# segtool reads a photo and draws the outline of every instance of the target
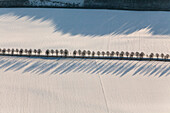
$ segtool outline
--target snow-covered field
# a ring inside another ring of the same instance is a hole
[[[0,9],[0,44],[1,48],[29,48],[52,49],[56,49],[66,48],[72,51],[76,49],[95,50],[95,51],[99,50],[130,51],[136,51],[148,53],[148,54],[152,52],[155,53],[170,53],[170,45],[169,47],[170,39],[170,12],[147,12],[127,11],[105,10],[97,10],[57,9]]]
[[[0,113],[169,113],[170,111],[170,77],[170,66],[169,62],[124,61],[114,60],[66,59],[40,59],[34,58],[6,57],[0,56]],[[0,9],[0,48],[39,48],[44,50],[47,49],[61,49],[66,48],[72,51],[76,49],[94,50],[135,51],[142,51],[146,53],[170,53],[170,12],[149,12],[127,11],[105,10],[64,9],[22,9],[18,8],[14,9],[4,9]]]
[[[170,94],[169,63],[163,62],[148,62],[126,61],[120,61],[116,60],[112,61],[106,60],[98,60],[62,59],[51,60],[43,59],[20,58],[14,57],[0,57],[0,100],[0,112],[3,113],[48,113],[46,112],[55,113],[116,113],[169,113],[170,109]]]

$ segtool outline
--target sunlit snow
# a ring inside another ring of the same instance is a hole
[[[76,59],[51,59],[37,58],[15,57],[10,57],[0,56],[0,113],[85,113],[170,113],[170,77],[170,67],[169,62],[143,61],[104,60]],[[5,8],[0,10],[0,48],[37,49],[67,49],[70,51],[81,49],[81,50],[108,51],[106,50],[116,51],[143,52],[147,54],[152,53],[159,53],[170,54],[170,12],[156,12],[128,11],[106,10],[66,9],[59,9],[37,8],[33,9],[14,8]]]

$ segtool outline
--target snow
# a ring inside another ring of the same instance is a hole
[[[0,38],[1,42],[0,43],[1,47],[8,48],[40,48],[44,50],[48,48],[51,49],[56,49],[66,48],[72,51],[76,49],[81,49],[98,51],[107,50],[122,51],[145,52],[146,54],[155,53],[163,53],[165,54],[170,53],[169,45],[170,41],[170,30],[169,26],[170,16],[169,12],[147,12],[127,11],[105,10],[100,10],[68,9],[23,9],[18,8],[14,9],[0,9]]]
[[[58,112],[59,113],[92,113],[96,112],[109,113],[107,112],[114,113],[125,113],[123,112],[129,113],[133,112],[142,113],[169,113],[170,109],[169,107],[170,105],[169,98],[170,100],[169,72],[169,62],[140,62],[136,61],[100,60],[70,59],[42,59],[10,57],[4,57],[0,56],[0,78],[0,98],[1,112],[10,113],[48,113],[46,112],[54,113]]]
[[[170,113],[170,85],[170,67],[169,62],[143,61],[104,60],[76,59],[52,59],[38,58],[16,57],[6,57],[0,56],[0,113],[74,113]],[[170,53],[170,26],[169,24],[170,16],[169,12],[156,12],[101,10],[69,9],[52,9],[12,8],[5,8],[0,10],[0,48],[14,48],[51,49],[63,49],[67,48],[71,51],[81,49],[99,51],[109,50],[120,51],[134,51],[132,52],[141,51],[148,54],[151,53]]]

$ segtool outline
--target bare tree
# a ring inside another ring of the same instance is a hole
[[[157,60],[159,58],[159,54],[157,52],[156,54]]]
[[[83,50],[82,55],[83,57],[86,56],[86,50]]]
[[[20,49],[16,49],[15,51],[18,55],[19,50]]]
[[[107,50],[106,54],[109,58],[110,55],[110,52],[108,51]]]
[[[52,57],[54,53],[54,52],[53,48],[51,51]]]
[[[162,52],[161,56],[163,60],[164,57],[164,54]]]
[[[61,48],[60,52],[61,56],[65,53],[64,52]]]
[[[138,59],[139,56],[139,52],[136,52],[135,54]]]
[[[140,58],[143,58],[145,54],[143,53],[145,52],[142,52],[139,54]]]
[[[89,49],[87,52],[88,56],[92,55],[91,54],[91,51]]]
[[[28,50],[29,57],[30,55],[31,57],[32,51],[32,49]]]
[[[67,56],[68,56],[69,52],[66,48],[64,51],[64,55]]]
[[[100,55],[100,51],[97,51],[98,58]]]
[[[147,53],[146,55],[147,59],[149,56]]]
[[[120,53],[120,57],[123,57],[124,56],[124,52],[123,51]]]
[[[28,50],[26,49],[24,51],[26,55],[28,52]]]
[[[103,50],[102,52],[103,58],[105,56],[105,52]]]
[[[35,48],[34,50],[35,56],[37,52],[37,51]]]
[[[166,54],[165,57],[165,59],[169,59],[169,54]]]
[[[134,52],[131,52],[130,55],[131,58],[133,58],[134,54]]]
[[[93,50],[92,55],[93,58],[95,56],[95,52]]]
[[[3,55],[4,54],[6,53],[6,49],[4,48],[2,51]]]
[[[24,49],[20,49],[19,52],[20,55],[22,55],[24,51],[22,50]]]
[[[80,56],[82,52],[80,51],[82,50],[78,50],[78,52],[79,56]]]
[[[49,50],[46,50],[45,54],[48,56],[49,56],[50,52]]]
[[[117,58],[119,56],[119,52],[117,50],[116,52]]]
[[[15,49],[12,49],[11,52],[12,55],[14,55]]]
[[[11,50],[9,49],[7,49],[8,54],[9,54]]]
[[[75,57],[77,53],[77,51],[75,49],[73,52],[73,56]]]
[[[57,49],[55,50],[56,56],[58,56],[59,52]]]
[[[39,57],[42,52],[41,48],[40,50],[39,48],[37,52],[38,53]]]
[[[115,52],[113,50],[110,55],[112,58],[114,56]]]
[[[150,59],[154,57],[154,54],[152,53],[149,55]]]
[[[129,52],[126,52],[126,56],[128,57],[129,56]]]

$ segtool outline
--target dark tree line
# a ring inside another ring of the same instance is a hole
[[[5,49],[0,49],[0,53],[3,54],[17,55],[21,55],[25,54],[26,55],[30,55],[30,56],[34,53],[36,55],[41,55],[42,51],[41,49],[33,49],[35,50],[29,49],[24,49],[26,50],[22,49],[7,49],[3,48]]]
[[[143,52],[128,52],[120,51],[122,52],[116,51],[96,51],[98,52],[87,50],[74,50],[72,53],[72,55],[68,53],[70,52],[66,49],[62,50],[64,49],[57,50],[59,49],[53,50],[55,49],[48,49],[45,51],[45,55],[48,57],[49,56],[61,56],[65,57],[69,56],[78,57],[76,56],[83,57],[112,57],[123,58],[125,57],[131,59],[129,58],[134,58],[134,57],[139,59],[148,58],[152,59],[154,58],[161,59],[159,58],[164,59],[169,59],[169,54],[165,54],[161,53],[162,54],[156,53],[157,54],[152,53],[148,55],[144,55],[146,54]],[[3,48],[2,50],[0,47],[0,54],[5,55],[5,54],[12,55],[26,55],[33,56],[31,55],[41,56],[42,52],[42,50],[40,49],[7,49]]]
[[[89,56],[94,57],[96,55],[99,57],[116,57],[114,56],[121,58],[125,57],[129,58],[133,58],[135,57],[141,59],[145,58],[145,56],[149,57],[147,58],[153,59],[155,56],[158,60],[161,56],[162,59],[169,59],[169,54],[165,54],[161,53],[161,54],[156,53],[156,54],[151,53],[150,55],[144,55],[146,54],[143,52],[128,52],[120,51],[122,52],[116,51],[110,51],[112,52],[108,51],[104,52],[106,51],[97,51],[97,52],[86,50],[88,51],[84,50],[83,51],[81,50],[74,50],[73,53],[74,58],[76,56],[80,56],[84,57],[85,56]]]
[[[57,56],[61,55],[59,56],[65,56],[65,57],[69,55],[69,51],[67,49],[63,50],[64,49],[59,50],[55,50],[51,49],[52,50],[47,49],[45,52],[45,53],[48,57],[50,55],[54,56],[54,54]]]

